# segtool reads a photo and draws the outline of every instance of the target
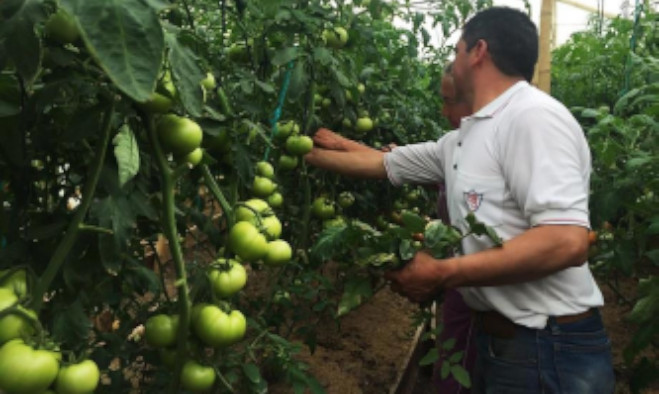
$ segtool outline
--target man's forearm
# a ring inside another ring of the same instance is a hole
[[[506,285],[537,280],[564,269],[582,264],[587,260],[588,246],[588,229],[579,227],[567,225],[547,225],[533,228],[521,235],[509,241],[505,242],[503,246],[468,255],[452,258],[441,263],[452,264],[444,281],[444,287],[479,286],[489,286]]]
[[[355,177],[379,179],[386,179],[387,175],[384,165],[384,153],[373,149],[350,151],[338,151],[315,148],[305,156],[305,160],[312,165],[334,172]]]

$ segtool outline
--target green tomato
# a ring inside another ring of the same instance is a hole
[[[374,125],[372,120],[368,117],[362,117],[357,120],[355,128],[358,132],[367,132],[371,130],[372,130]]]
[[[353,194],[349,192],[345,191],[345,192],[340,193],[338,199],[338,204],[343,208],[347,208],[353,205],[355,201],[355,198]]]
[[[227,264],[229,269],[223,270],[212,268],[208,274],[215,295],[221,298],[228,298],[244,288],[247,281],[247,272],[243,265],[232,259],[219,259],[215,262],[222,264]]]
[[[261,161],[256,163],[256,174],[262,177],[264,177],[269,179],[273,179],[274,175],[274,169],[272,165],[268,162],[264,161]]]
[[[347,102],[351,103],[353,102],[353,98],[352,93],[351,91],[346,89],[345,92],[345,97],[347,101]]]
[[[0,344],[1,344],[13,339],[25,337],[31,335],[34,331],[33,327],[30,321],[18,314],[11,313],[0,318]],[[10,307],[18,302],[18,298],[13,289],[9,288],[0,287],[0,312]],[[34,311],[26,309],[19,305],[18,309],[23,312],[36,319],[37,317]]]
[[[236,221],[247,221],[253,223],[257,222],[256,221],[257,214],[263,216],[269,216],[273,214],[269,204],[265,201],[261,199],[257,198],[253,198],[246,201],[240,205],[239,204],[235,210],[236,216]]]
[[[313,140],[308,136],[289,136],[286,141],[286,150],[291,154],[297,156],[302,156],[308,153],[312,150],[313,146]]]
[[[277,184],[270,179],[265,177],[259,176],[255,176],[253,183],[253,187],[252,190],[255,195],[261,197],[266,197],[272,194],[277,188]]]
[[[279,168],[282,170],[291,170],[297,167],[298,163],[299,160],[297,156],[283,155],[279,157]]]
[[[322,35],[323,40],[327,43],[327,45],[335,49],[339,49],[343,47],[347,42],[349,37],[348,33],[345,28],[341,27],[336,27],[332,30],[325,30]]]
[[[292,256],[292,249],[289,243],[283,240],[276,240],[268,243],[268,250],[263,262],[267,265],[276,266],[282,265],[287,263],[291,260]]]
[[[283,140],[287,138],[292,135],[295,135],[299,133],[300,129],[299,125],[294,121],[286,121],[282,122],[277,122],[277,131],[276,138]]]
[[[278,239],[281,235],[282,229],[282,225],[280,221],[277,217],[273,215],[274,216],[269,216],[262,219],[261,224],[262,227],[261,230],[263,232],[267,235],[269,239]]]
[[[314,96],[314,104],[316,105],[320,105],[322,104],[323,96],[317,93],[315,93]]]
[[[365,85],[363,83],[359,83],[357,87],[357,89],[360,94],[364,94],[366,89]]]
[[[177,91],[172,79],[171,73],[169,69],[166,69],[161,75],[156,90],[161,93],[168,97],[173,98],[177,97]]]
[[[61,44],[71,43],[77,40],[79,36],[79,30],[73,17],[60,8],[53,14],[49,17],[45,24],[45,31],[47,36],[55,40]]]
[[[332,102],[330,98],[324,98],[321,103],[321,106],[324,108],[329,108],[331,106]]]
[[[345,218],[341,216],[337,216],[337,217],[329,219],[324,220],[323,223],[323,228],[327,229],[328,228],[337,227],[342,226],[346,224]]]
[[[345,117],[347,118],[343,118],[342,122],[342,126],[345,128],[351,128],[352,126],[352,122],[349,118]]]
[[[35,393],[40,393],[44,391],[54,382],[59,370],[59,354],[48,350],[36,350],[29,346],[19,339],[14,339],[3,345],[0,349],[0,391],[10,393],[24,394]]]
[[[313,214],[317,217],[321,219],[328,219],[334,217],[335,213],[335,209],[334,205],[331,200],[324,197],[318,197],[313,201],[311,210]]]
[[[204,155],[204,151],[202,148],[198,147],[186,155],[181,158],[180,157],[180,161],[185,162],[189,164],[194,167],[198,165],[202,160]]]
[[[244,261],[253,261],[261,259],[267,252],[267,241],[265,237],[251,222],[242,221],[235,224],[231,229],[229,235],[229,244],[232,250]]]
[[[80,394],[93,393],[98,385],[100,377],[100,372],[98,366],[94,361],[88,359],[76,364],[61,367],[56,379],[55,386],[57,393],[62,394]]]
[[[199,147],[202,141],[203,135],[202,129],[197,123],[190,119],[172,114],[168,114],[161,117],[157,126],[157,131],[159,139],[165,151],[171,152],[178,157],[186,155]]]
[[[207,72],[206,77],[200,82],[202,87],[206,90],[212,90],[216,88],[217,84],[216,85],[216,80],[214,76],[211,72]]]
[[[169,112],[172,108],[174,103],[171,98],[157,92],[153,92],[149,99],[143,103],[140,103],[139,106],[145,111],[149,113],[165,113]]]
[[[268,197],[268,202],[270,206],[274,208],[278,208],[282,206],[283,204],[283,197],[281,193],[277,192],[274,193]]]
[[[146,341],[150,346],[158,348],[161,347],[170,347],[176,343],[179,321],[178,315],[171,315],[173,316],[161,314],[150,317],[145,324],[145,337]]]
[[[234,310],[227,314],[217,306],[213,305],[207,305],[200,309],[197,319],[193,323],[195,334],[207,345],[213,347],[226,347],[238,342],[244,337],[247,325],[244,315],[239,310]]]
[[[26,271],[22,269],[15,271],[10,275],[6,275],[11,270],[0,270],[0,287],[12,289],[18,298],[24,298],[27,294],[28,287],[27,282]]]
[[[180,380],[182,388],[188,391],[197,392],[203,392],[211,389],[215,382],[216,376],[213,367],[202,365],[194,361],[189,360],[185,362],[181,371]]]

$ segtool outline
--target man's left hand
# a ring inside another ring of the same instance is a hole
[[[414,302],[424,302],[432,299],[443,287],[452,267],[450,260],[439,260],[434,258],[426,252],[421,251],[416,253],[412,260],[400,270],[385,272],[385,278],[391,281],[391,289]]]

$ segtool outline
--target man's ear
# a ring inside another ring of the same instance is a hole
[[[479,39],[471,49],[471,60],[473,65],[482,64],[489,56],[489,49],[488,44],[484,39]]]

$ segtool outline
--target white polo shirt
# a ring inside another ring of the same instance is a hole
[[[391,184],[446,182],[450,218],[453,225],[463,230],[468,228],[464,219],[471,211],[481,221],[494,228],[504,241],[518,236],[535,225],[570,224],[589,228],[588,194],[591,165],[590,152],[582,129],[571,114],[561,103],[525,82],[518,82],[493,101],[473,115],[462,119],[460,129],[449,132],[437,141],[399,147],[385,155],[384,163]],[[512,285],[489,287],[467,287],[459,289],[468,305],[475,310],[496,310],[518,324],[533,328],[544,328],[548,317],[580,313],[591,307],[603,305],[603,297],[585,261],[582,266],[569,268],[535,281]],[[469,236],[463,240],[463,250],[467,255],[493,247],[486,237]]]

